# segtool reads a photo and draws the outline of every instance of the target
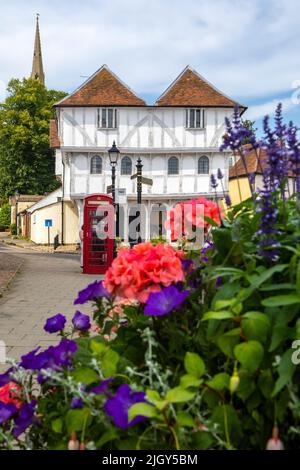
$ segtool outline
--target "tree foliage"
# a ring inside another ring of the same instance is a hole
[[[10,206],[7,202],[0,207],[0,226],[9,227],[10,223],[10,213],[11,211]]]
[[[58,184],[54,176],[54,162],[53,153],[49,146],[49,123],[53,114],[52,105],[66,94],[63,92],[46,89],[39,81],[30,79],[12,79],[8,86],[8,96],[5,101],[0,107],[0,197],[6,198],[17,190],[21,193],[32,194],[36,193],[43,194],[57,188]]]

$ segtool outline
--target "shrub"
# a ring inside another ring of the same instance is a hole
[[[14,222],[13,224],[10,224],[10,231],[11,235],[17,235],[17,226]]]
[[[9,204],[7,202],[0,207],[0,226],[5,226],[3,227],[7,228],[10,226],[11,214],[11,209]]]

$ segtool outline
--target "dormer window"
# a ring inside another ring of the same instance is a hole
[[[190,109],[186,109],[186,128],[193,129],[203,129],[205,126],[205,110],[201,108],[188,108]]]
[[[98,115],[97,120],[98,128],[105,129],[112,129],[117,127],[117,109],[115,108],[99,108],[98,111]]]

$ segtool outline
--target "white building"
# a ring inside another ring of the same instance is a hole
[[[160,210],[158,204],[173,205],[180,201],[200,196],[215,197],[215,193],[210,186],[210,173],[216,173],[219,167],[225,174],[224,184],[227,191],[228,185],[229,154],[220,153],[219,149],[224,131],[224,117],[231,117],[236,102],[218,90],[190,67],[186,67],[178,77],[157,100],[154,105],[149,105],[118,78],[105,64],[79,88],[55,105],[56,119],[51,122],[51,146],[55,148],[56,174],[63,184],[57,200],[57,211],[61,208],[61,198],[68,207],[72,206],[78,217],[78,223],[75,231],[73,221],[71,234],[67,218],[63,216],[64,229],[57,227],[58,234],[63,231],[65,242],[76,243],[83,218],[84,196],[96,193],[107,194],[107,188],[111,183],[111,169],[107,152],[114,140],[121,153],[117,168],[116,187],[126,189],[126,201],[130,206],[136,202],[136,180],[131,180],[131,175],[136,172],[135,166],[138,156],[142,159],[144,176],[153,180],[153,186],[143,186],[143,200],[147,209],[146,239],[157,236],[157,232],[153,232],[152,221]],[[159,219],[163,226],[164,214]],[[218,197],[223,195],[220,190]]]

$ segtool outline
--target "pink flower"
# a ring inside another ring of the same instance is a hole
[[[122,248],[105,275],[104,285],[110,294],[114,295],[122,299],[135,299],[143,303],[146,302],[151,292],[159,292],[162,288],[183,280],[184,276],[180,259],[184,255],[179,252],[175,252],[173,248],[167,245],[161,243],[154,246],[147,242],[139,244],[131,249],[127,248]]]
[[[183,237],[185,235],[189,235],[189,228],[196,227],[206,229],[211,225],[203,217],[208,217],[213,220],[218,224],[221,223],[218,205],[214,202],[203,197],[197,199],[181,202],[171,209],[166,225],[167,229],[171,230],[171,239],[176,240]],[[197,206],[204,206],[203,207],[203,214],[201,214],[201,207],[197,211]]]
[[[268,441],[266,446],[266,450],[284,450],[284,446],[282,442],[279,437],[279,431],[277,426],[274,426],[273,430],[272,431],[272,436]]]

